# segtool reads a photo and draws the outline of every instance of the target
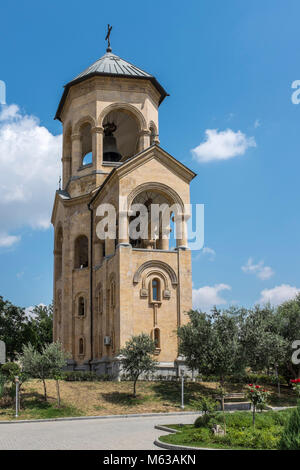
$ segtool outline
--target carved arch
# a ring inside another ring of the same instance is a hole
[[[142,277],[142,288],[146,288],[147,286],[147,281],[149,277],[157,276],[158,277],[163,281],[164,285],[164,289],[169,289],[169,286],[168,279],[164,272],[160,271],[156,269],[152,269],[154,270],[150,270],[146,275]]]
[[[95,121],[93,117],[87,115],[80,118],[74,125],[73,134],[77,134],[80,132],[80,128],[85,124],[90,124],[92,128],[95,127]]]
[[[140,282],[142,274],[146,269],[151,268],[157,268],[167,272],[173,286],[177,286],[178,282],[178,279],[176,274],[172,267],[170,266],[166,263],[162,261],[156,260],[149,260],[141,265],[137,270],[134,275],[133,279],[133,283],[136,284]]]
[[[129,209],[131,206],[133,201],[137,195],[147,190],[149,191],[154,190],[152,191],[157,191],[161,193],[170,198],[171,201],[179,205],[184,213],[184,204],[181,198],[175,190],[168,186],[162,183],[154,182],[147,182],[138,186],[129,194],[127,199],[128,207]]]
[[[147,123],[144,116],[143,115],[136,107],[128,103],[112,103],[103,109],[97,119],[97,126],[103,127],[103,121],[107,114],[109,114],[111,111],[122,110],[126,112],[126,110],[129,114],[133,115],[137,122],[140,131],[145,130],[147,130]]]

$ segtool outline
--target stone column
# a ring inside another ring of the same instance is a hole
[[[167,238],[162,238],[161,241],[161,249],[164,250],[169,250],[169,239]]]
[[[76,174],[78,169],[81,165],[82,155],[82,143],[81,136],[78,132],[78,134],[73,134],[71,135],[72,145],[72,175]]]
[[[62,158],[63,174],[63,185],[62,187],[64,190],[71,176],[71,156],[65,156]]]
[[[128,214],[126,210],[122,211],[119,211],[119,244],[126,245],[130,244],[129,243],[128,223]]]
[[[187,221],[190,215],[186,214],[179,214],[176,218],[176,242],[177,240],[176,247],[179,248],[188,248],[188,244],[187,239],[188,239],[187,234]]]
[[[146,130],[142,130],[139,134],[139,146],[138,151],[140,152],[144,150],[150,146],[150,131]]]
[[[103,138],[104,130],[101,126],[96,126],[92,128],[92,146],[93,164],[96,169],[98,169],[102,166],[103,154]]]

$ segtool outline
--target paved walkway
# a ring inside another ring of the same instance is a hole
[[[159,450],[153,443],[156,438],[167,433],[154,429],[154,425],[159,424],[166,424],[179,423],[188,424],[194,422],[196,415],[183,415],[181,416],[167,416],[128,418],[121,418],[69,421],[56,421],[50,422],[26,423],[0,424],[0,450],[105,450],[149,450],[154,449]]]

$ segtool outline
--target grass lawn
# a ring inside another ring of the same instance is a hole
[[[19,415],[19,419],[39,419],[74,416],[85,416],[119,414],[181,411],[180,405],[181,401],[181,384],[177,382],[138,382],[137,387],[138,395],[136,399],[132,397],[132,382],[72,382],[60,381],[62,405],[60,409],[56,407],[56,389],[54,380],[47,380],[48,403],[44,403],[42,381],[32,380],[23,384],[22,399],[22,408]],[[185,384],[185,411],[193,410],[189,402],[197,397],[197,393],[211,395],[215,390],[218,384],[211,382],[207,383],[189,382]],[[277,406],[290,405],[296,405],[295,393],[287,388],[283,388],[281,400],[277,399],[276,388],[269,385],[268,389],[272,391],[271,403]],[[0,420],[14,419],[14,403],[6,399],[0,399]],[[243,391],[243,385],[227,385],[227,391]]]
[[[281,411],[269,411],[261,413],[257,413],[255,429],[252,424],[252,413],[246,412],[225,413],[226,425],[226,436],[215,435],[211,429],[213,423],[219,424],[223,427],[223,415],[220,411],[210,423],[205,426],[196,428],[194,425],[168,425],[168,427],[178,430],[177,434],[172,434],[161,436],[160,441],[177,445],[183,445],[192,447],[196,447],[230,449],[249,449],[253,450],[272,449],[278,449],[280,439],[284,424],[289,416],[291,410],[285,410]]]

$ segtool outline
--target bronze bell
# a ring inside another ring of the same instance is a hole
[[[120,161],[122,157],[120,153],[118,152],[116,139],[113,134],[116,130],[117,128],[115,124],[111,123],[107,122],[109,123],[104,124],[104,128],[103,151],[103,161],[110,162],[118,162]]]

